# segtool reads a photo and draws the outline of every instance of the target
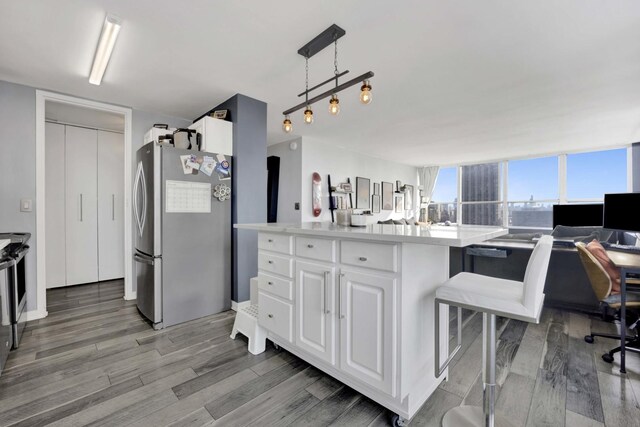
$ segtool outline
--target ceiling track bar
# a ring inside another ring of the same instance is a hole
[[[343,72],[338,74],[315,86],[297,95],[299,97],[303,96],[308,93],[326,84],[338,79],[338,78],[343,76],[350,72],[347,70]]]
[[[306,58],[310,58],[346,34],[345,30],[335,24],[333,24],[325,30],[299,49],[297,53]]]
[[[283,112],[283,115],[288,115],[305,107],[330,96],[357,84],[369,79],[374,76],[374,72],[369,71],[353,79],[341,84],[334,88],[320,94],[310,99],[306,102],[297,105]]]

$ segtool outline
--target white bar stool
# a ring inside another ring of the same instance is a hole
[[[552,236],[544,236],[539,240],[530,257],[523,282],[501,279],[470,273],[459,273],[436,290],[435,307],[435,368],[438,377],[443,373],[461,346],[461,322],[458,320],[458,345],[441,367],[439,353],[440,344],[439,327],[440,303],[482,312],[483,318],[483,408],[472,406],[461,406],[450,409],[443,417],[442,426],[447,427],[511,425],[507,420],[495,415],[496,334],[496,315],[538,324],[544,300],[544,288],[553,242]]]

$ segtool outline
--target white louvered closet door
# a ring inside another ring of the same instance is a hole
[[[72,285],[98,281],[98,276],[97,187],[97,131],[95,130],[70,126],[66,126],[65,168],[66,242],[66,271],[67,285]]]
[[[98,197],[98,273],[100,281],[120,278],[124,277],[124,197],[123,190],[124,184],[123,180],[124,172],[124,139],[123,134],[98,130],[98,165],[97,169]]]

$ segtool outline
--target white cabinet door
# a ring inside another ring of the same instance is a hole
[[[340,369],[354,377],[392,396],[396,395],[395,384],[396,314],[396,280],[392,278],[343,270],[339,278],[340,356]]]
[[[97,160],[98,208],[98,275],[100,281],[124,277],[124,197],[123,190],[124,184],[123,180],[124,172],[124,139],[123,134],[103,131],[98,131]]]
[[[201,150],[213,153],[219,153],[227,155],[233,155],[233,124],[227,121],[213,118],[209,116],[206,116],[189,126],[190,129],[193,129],[202,134],[202,145]]]
[[[336,317],[335,312],[335,269],[318,264],[296,261],[296,287],[295,298],[296,338],[295,343],[298,347],[331,364],[335,364]]]
[[[65,228],[65,125],[45,123],[45,197],[46,261],[46,288],[54,288],[66,285]]]
[[[66,191],[65,203],[66,207],[66,269],[67,285],[98,281],[97,202],[97,131],[78,127],[66,126],[66,147],[65,151]]]

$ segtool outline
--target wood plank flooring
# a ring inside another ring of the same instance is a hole
[[[229,339],[235,312],[229,311],[155,332],[139,315],[133,301],[123,301],[123,285],[121,280],[52,290],[47,291],[49,317],[28,324],[19,350],[12,352],[0,381],[0,426],[75,426],[94,425],[123,426],[381,426],[388,425],[391,414],[374,402],[287,352],[268,345],[266,353],[254,356],[246,351],[246,339]],[[502,319],[498,322],[497,367],[497,408],[517,426],[640,426],[640,356],[628,354],[626,376],[619,373],[618,356],[611,366],[600,359],[602,352],[615,346],[614,341],[599,338],[590,346],[582,338],[591,329],[615,333],[615,326],[583,315],[544,309],[541,323],[536,325]],[[438,426],[447,409],[463,404],[479,405],[482,400],[481,355],[481,315],[465,310],[463,314],[463,347],[451,365],[449,380],[441,385],[411,421],[410,426]],[[453,324],[456,311],[451,309]]]

